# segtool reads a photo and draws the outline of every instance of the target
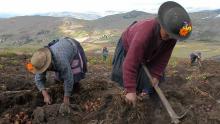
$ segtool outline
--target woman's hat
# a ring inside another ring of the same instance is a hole
[[[190,18],[188,14],[184,8],[180,5],[178,3],[171,1],[170,1],[163,3],[160,7],[158,13],[158,20],[160,24],[164,29],[170,36],[171,37],[180,40],[184,40],[188,38],[191,35],[192,31],[192,26]]]
[[[31,63],[33,68],[32,68],[31,72],[35,74],[38,73],[42,73],[47,70],[51,63],[51,53],[49,49],[50,48],[41,48],[36,52],[34,53],[31,59]]]

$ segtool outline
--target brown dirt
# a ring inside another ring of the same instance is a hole
[[[68,116],[63,116],[58,113],[59,107],[62,102],[63,88],[63,83],[58,83],[53,81],[53,74],[49,74],[50,79],[47,81],[49,93],[52,97],[53,101],[53,105],[44,105],[42,96],[37,90],[33,81],[33,76],[26,71],[24,67],[26,56],[15,56],[13,57],[0,57],[0,62],[3,66],[0,70],[0,124],[11,124],[9,123],[24,124],[38,123],[47,124],[63,124],[61,123],[69,124],[73,123],[92,124],[118,123],[141,124],[168,124],[171,122],[169,116],[164,107],[154,100],[147,98],[143,100],[139,100],[137,106],[134,108],[126,104],[123,100],[124,96],[121,88],[109,80],[111,67],[103,64],[95,65],[89,65],[89,71],[87,75],[87,78],[81,81],[81,89],[79,93],[74,93],[71,97],[71,112]],[[218,100],[220,100],[220,63],[212,61],[203,61],[203,67],[199,69],[198,67],[190,67],[188,63],[184,60],[180,60],[176,65],[168,66],[166,74],[166,81],[160,85],[174,109],[178,114],[184,112],[190,105],[192,107],[186,117],[181,120],[183,124],[220,124],[220,104]]]

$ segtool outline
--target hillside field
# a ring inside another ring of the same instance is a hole
[[[205,59],[220,55],[220,43],[218,42],[211,42],[191,41],[188,41],[184,42],[178,42],[175,47],[173,52],[172,57],[183,58],[189,58],[189,54],[194,51],[199,51],[202,53],[202,57]],[[20,54],[27,53],[31,54],[39,48],[47,44],[45,43],[40,44],[32,43],[30,44],[19,46],[9,46],[11,47],[5,46],[0,46],[0,54],[11,54],[15,53]],[[97,55],[101,55],[101,51],[104,46],[107,46],[109,50],[111,55],[113,55],[116,45],[117,40],[114,42],[104,42],[92,43],[94,42],[86,43],[81,43],[87,53],[92,53]]]
[[[27,55],[18,55],[6,54],[4,55],[0,55],[0,105],[0,124],[65,124],[79,123],[84,124],[110,124],[114,123],[119,124],[169,124],[171,121],[165,109],[160,103],[159,99],[151,99],[150,97],[146,97],[143,99],[139,99],[136,107],[134,108],[125,103],[124,98],[123,89],[110,80],[111,71],[111,67],[109,63],[105,63],[95,57],[98,62],[94,63],[94,56],[89,56],[89,70],[85,79],[81,81],[81,87],[79,92],[74,92],[71,96],[71,112],[69,115],[63,116],[58,113],[59,107],[62,102],[63,92],[63,82],[55,82],[53,79],[54,75],[53,73],[49,73],[46,85],[53,100],[52,105],[45,105],[41,94],[37,89],[34,83],[34,75],[28,73],[24,66],[27,60],[31,56]],[[220,66],[219,62],[208,60],[202,62],[203,66],[201,69],[196,66],[191,67],[187,59],[182,59],[172,58],[166,71],[166,80],[160,86],[174,109],[179,115],[186,110],[189,110],[185,118],[182,119],[182,124],[220,124],[220,84]]]

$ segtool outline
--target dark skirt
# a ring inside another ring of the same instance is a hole
[[[123,64],[124,59],[126,55],[126,52],[123,46],[122,39],[120,38],[116,48],[115,51],[113,61],[113,67],[112,71],[111,80],[117,82],[120,86],[124,87],[122,66]],[[139,70],[138,68],[137,84],[136,91],[138,92],[142,92],[143,90],[150,94],[155,92],[153,87],[152,86],[149,79],[144,70],[143,65],[140,65]]]

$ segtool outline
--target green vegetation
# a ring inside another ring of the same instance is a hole
[[[107,59],[107,64],[111,66],[112,64],[113,59],[113,55],[109,55],[109,57]]]
[[[178,42],[175,47],[170,61],[169,60],[169,65],[171,65],[171,67],[175,68],[178,60],[176,59],[179,58],[189,58],[189,54],[194,51],[198,51],[202,52],[202,55],[203,59],[204,59],[218,55],[220,55],[220,43],[216,42],[204,42],[192,41],[194,42],[189,41],[187,42]],[[41,47],[45,46],[49,41],[47,42],[36,42],[38,41],[27,44],[21,45],[22,46],[16,45],[10,46],[4,45],[0,46],[0,56],[13,56],[17,54],[31,54],[35,51]],[[101,54],[102,48],[105,46],[107,46],[109,50],[110,54],[114,54],[115,46],[116,48],[116,43],[118,39],[115,38],[114,42],[101,42],[97,41],[97,43],[91,42],[85,43],[81,43],[85,51],[90,54]],[[106,37],[110,39],[113,37],[111,36],[112,37]]]
[[[89,56],[88,58],[88,62],[93,65],[98,64],[103,64],[103,61],[101,56]]]
[[[0,56],[14,56],[18,54],[31,54],[35,52],[38,48],[41,48],[38,46],[27,47],[21,46],[23,47],[16,47],[2,48],[0,50]]]
[[[19,63],[19,61],[17,60],[12,60],[11,59],[10,64],[14,65],[18,65]]]
[[[177,65],[177,59],[175,58],[171,58],[168,64],[170,67],[175,68]]]
[[[191,52],[196,51],[200,51],[202,53],[202,57],[204,58],[208,58],[213,56],[220,55],[220,43],[218,42],[203,42],[193,41],[190,41],[186,42],[178,42],[174,49],[172,56],[174,57],[183,58],[188,58]]]
[[[186,80],[190,81],[194,78],[193,77],[192,75],[189,76],[188,77],[187,75]]]
[[[172,57],[170,61],[170,65],[171,63],[172,67],[175,67],[176,65],[176,58],[189,58],[190,53],[194,52],[195,51],[200,51],[202,54],[202,59],[204,59],[212,57],[218,55],[220,55],[220,43],[218,42],[205,42],[193,41],[189,41],[187,42],[178,42],[176,45],[172,54]],[[115,38],[115,42],[113,43],[109,42],[104,44],[102,43],[89,43],[83,44],[85,51],[100,51],[104,45],[108,47],[110,52],[113,54],[115,49],[117,40]]]
[[[4,65],[0,64],[0,70],[4,68]]]
[[[112,66],[112,62],[113,56],[111,55],[110,54],[106,61],[103,61],[103,59],[101,55],[98,56],[89,56],[87,57],[89,64],[95,65],[98,64],[105,64],[110,66],[111,64]]]
[[[88,32],[81,30],[77,30],[79,31],[71,31],[74,33],[71,33],[71,36],[74,37],[81,37],[79,38],[84,37],[88,36]]]
[[[86,43],[88,44],[83,44],[83,47],[85,51],[99,51],[97,50],[101,51],[102,47],[102,44]]]
[[[17,55],[13,52],[9,51],[1,51],[0,53],[0,57],[12,57]]]
[[[206,80],[210,77],[212,77],[212,75],[206,72],[201,74],[200,74],[196,77],[198,77],[198,79]]]
[[[36,42],[38,41],[30,43],[29,44],[19,45],[12,45],[14,46],[10,45],[12,46],[4,45],[0,46],[0,56],[13,56],[19,54],[31,54],[41,47],[45,46],[48,43],[46,42]]]

